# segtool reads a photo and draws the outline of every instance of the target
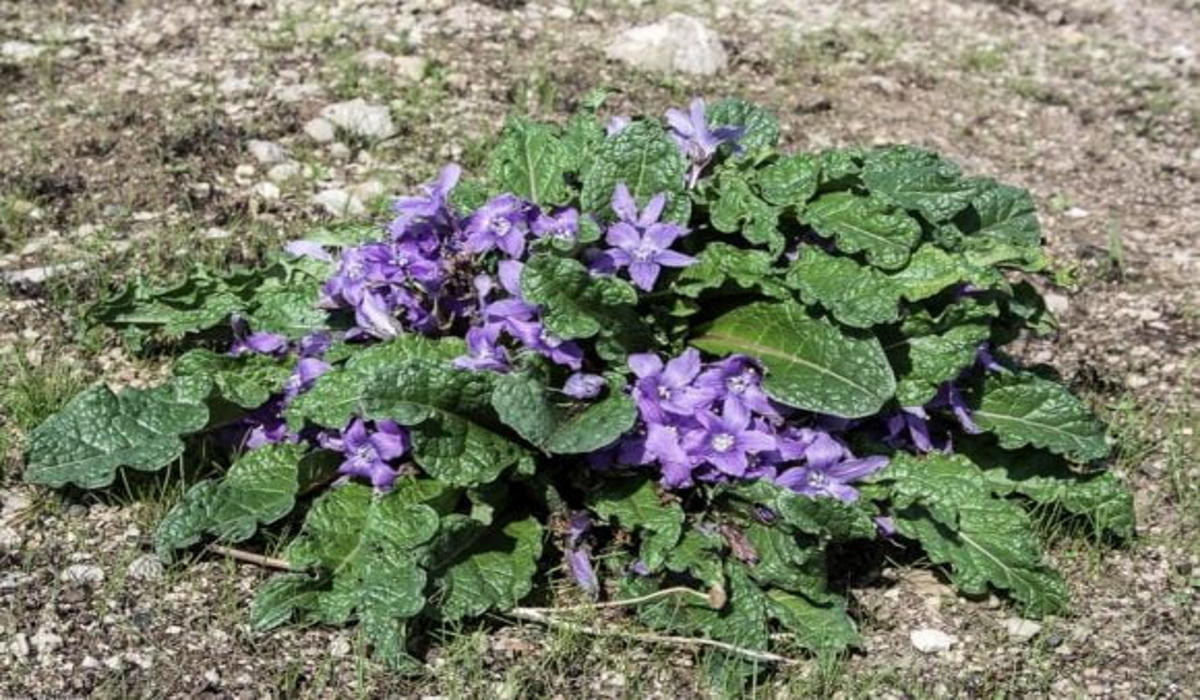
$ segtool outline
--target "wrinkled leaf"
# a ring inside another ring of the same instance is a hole
[[[801,219],[823,237],[833,237],[838,248],[848,254],[864,253],[869,263],[886,270],[893,270],[904,266],[908,261],[912,250],[920,240],[921,228],[915,219],[901,211],[891,211],[889,207],[874,199],[844,192],[836,192],[820,196],[805,208]]]

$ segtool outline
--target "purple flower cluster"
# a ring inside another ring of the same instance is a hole
[[[766,478],[802,494],[854,501],[858,494],[850,484],[882,468],[888,461],[882,457],[856,458],[820,417],[792,411],[771,401],[761,387],[761,370],[751,358],[736,355],[705,365],[698,351],[691,349],[666,362],[654,354],[631,355],[629,366],[636,378],[631,391],[639,412],[638,428],[607,453],[608,460],[626,466],[658,466],[664,487],[681,489],[700,481],[710,482]]]
[[[660,221],[666,202],[665,194],[659,194],[651,198],[640,212],[633,197],[624,183],[619,183],[615,189],[611,206],[619,219],[606,229],[605,241],[612,247],[595,255],[591,266],[594,271],[611,273],[627,268],[633,284],[644,291],[652,291],[663,267],[685,267],[694,263],[694,258],[668,248],[688,232],[680,225]]]
[[[690,159],[692,166],[688,181],[688,187],[694,187],[704,169],[714,157],[722,144],[733,144],[736,149],[736,142],[744,132],[743,127],[723,126],[713,128],[709,126],[704,99],[696,98],[691,103],[688,113],[674,109],[668,110],[665,115],[672,137],[686,156]]]
[[[342,475],[367,479],[377,489],[383,491],[390,490],[399,474],[393,463],[410,450],[410,441],[407,431],[391,420],[367,421],[355,417],[345,429],[336,433],[325,433],[318,439],[321,447],[343,453],[344,459],[338,470]]]

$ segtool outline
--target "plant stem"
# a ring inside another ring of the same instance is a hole
[[[285,560],[218,545],[208,545],[207,549],[215,554],[264,567],[286,571],[298,571]]]
[[[544,613],[557,613],[620,607],[634,606],[651,602],[658,599],[680,594],[694,595],[712,608],[712,600],[708,594],[686,587],[674,587],[660,590],[650,594],[634,598],[562,607],[538,607],[520,608],[523,610]]]

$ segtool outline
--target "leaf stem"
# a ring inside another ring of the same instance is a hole
[[[209,544],[206,550],[228,558],[253,564],[263,567],[287,571],[299,571],[285,560],[223,546]]]
[[[769,652],[750,649],[710,639],[628,632],[602,629],[561,620],[543,612],[544,609],[518,607],[507,611],[506,615],[518,619],[596,637],[612,637],[628,639],[640,642],[688,648],[693,647],[707,647],[752,660],[783,665],[799,665],[801,661]]]
[[[602,602],[561,607],[538,607],[520,608],[523,610],[541,613],[558,613],[632,606],[648,603],[658,599],[680,594],[692,595],[711,607],[713,599],[707,594],[691,588],[681,586],[663,589],[647,595],[633,598]]]

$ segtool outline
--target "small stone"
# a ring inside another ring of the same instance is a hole
[[[245,181],[253,178],[256,172],[254,166],[247,164],[241,164],[236,167],[234,173],[234,179],[241,181]]]
[[[953,644],[957,642],[956,638],[939,630],[928,628],[923,628],[910,632],[910,643],[920,652],[928,654],[945,652],[949,650]]]
[[[301,165],[293,161],[288,161],[273,166],[268,170],[267,175],[268,179],[276,183],[281,183],[286,182],[300,176],[302,171]]]
[[[0,281],[10,285],[33,284],[40,284],[68,272],[87,268],[89,264],[81,260],[76,262],[30,268],[20,270],[0,272]]]
[[[341,658],[350,654],[351,650],[351,644],[343,637],[338,636],[331,640],[328,652],[331,657],[337,658]]]
[[[344,190],[338,189],[327,189],[313,196],[311,201],[321,207],[327,212],[335,216],[360,216],[365,213],[365,208],[362,202],[356,199]]]
[[[60,580],[64,582],[89,585],[99,584],[104,580],[104,571],[99,567],[94,565],[80,564],[73,564],[64,569],[60,576]]]
[[[386,187],[380,182],[376,180],[370,180],[347,188],[347,190],[352,197],[363,202],[369,202],[383,195],[387,192]]]
[[[228,97],[240,95],[250,92],[254,87],[251,80],[243,77],[232,76],[223,80],[218,86],[218,91],[223,95]]]
[[[273,95],[278,101],[286,103],[296,103],[311,99],[315,99],[321,96],[324,91],[320,85],[304,83],[279,87],[274,90]]]
[[[39,628],[31,638],[30,642],[38,655],[45,655],[54,652],[63,645],[63,638],[44,628]]]
[[[386,67],[392,60],[392,56],[385,52],[372,49],[364,49],[356,54],[354,58],[355,62],[367,69],[372,70],[380,70]]]
[[[0,526],[0,553],[16,551],[21,546],[22,539],[20,535],[14,528],[7,526]]]
[[[334,159],[340,161],[345,161],[349,160],[352,154],[351,150],[346,144],[339,142],[334,142],[328,147],[329,155]]]
[[[383,105],[371,104],[359,98],[354,100],[328,105],[321,110],[320,116],[329,122],[349,133],[362,138],[379,140],[389,138],[398,132],[392,120],[389,108]]]
[[[1015,617],[1004,620],[1002,624],[1009,637],[1015,640],[1022,641],[1028,641],[1040,633],[1042,627],[1039,623],[1029,620]]]
[[[1048,310],[1056,316],[1062,316],[1068,312],[1070,304],[1069,296],[1059,293],[1051,291],[1044,294],[1044,301]]]
[[[268,181],[264,181],[256,184],[253,189],[253,192],[256,196],[265,201],[273,201],[278,200],[281,196],[281,189],[275,184]]]
[[[397,78],[413,82],[420,82],[424,77],[428,67],[428,61],[424,57],[416,56],[403,55],[392,58],[393,68],[393,73]]]
[[[1066,217],[1073,219],[1081,219],[1089,216],[1090,212],[1084,209],[1077,207],[1071,207],[1062,214]]]
[[[38,58],[46,49],[46,47],[22,41],[7,41],[0,44],[0,56],[19,62],[32,60]]]
[[[1181,62],[1185,62],[1191,60],[1195,55],[1193,50],[1189,46],[1182,44],[1173,46],[1170,50],[1170,55],[1172,59]]]
[[[80,667],[84,669],[97,669],[101,667],[100,661],[94,657],[88,655],[80,662]]]
[[[273,141],[257,140],[251,140],[248,144],[248,150],[258,163],[265,165],[271,165],[285,161],[287,158],[286,150],[279,144]]]
[[[152,581],[161,578],[164,572],[164,566],[157,556],[150,554],[145,554],[135,559],[128,565],[127,572],[128,576],[136,580],[143,581]]]
[[[303,129],[306,134],[315,141],[319,143],[328,143],[333,141],[336,136],[334,124],[327,120],[322,118],[314,118],[305,124]]]
[[[16,633],[8,644],[9,654],[18,659],[26,657],[30,652],[30,646],[29,642],[23,633]]]
[[[678,13],[673,13],[658,22],[628,29],[609,42],[605,50],[607,58],[627,63],[642,69],[664,72],[679,72],[700,75],[714,75],[726,69],[728,64],[728,56],[718,36],[700,20],[694,17]]]
[[[227,239],[233,235],[229,230],[218,227],[210,227],[203,232],[203,237],[207,240],[222,240]]]
[[[221,678],[219,673],[215,670],[209,669],[204,672],[202,676],[206,683],[211,686],[219,686]]]

